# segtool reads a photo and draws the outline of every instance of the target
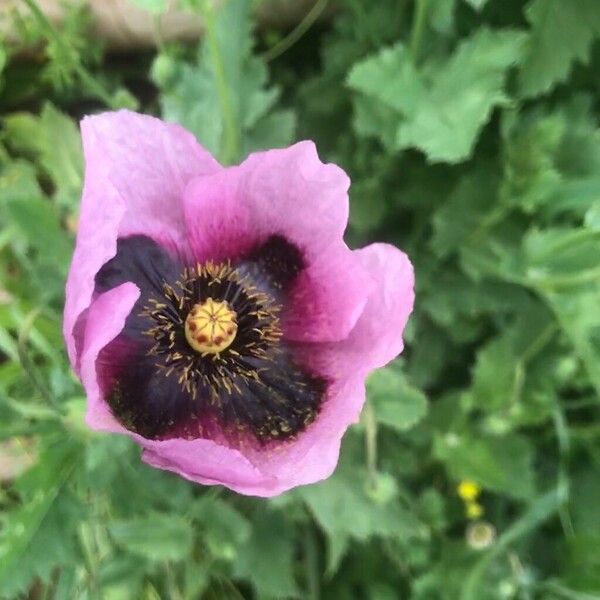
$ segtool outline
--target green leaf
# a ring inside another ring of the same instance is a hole
[[[600,200],[598,200],[586,211],[585,216],[585,225],[589,228],[597,232],[600,232]],[[600,190],[600,182],[599,180],[597,189]],[[596,193],[600,196],[600,191]]]
[[[242,140],[242,155],[245,156],[258,149],[264,149],[284,147],[293,139],[296,126],[296,117],[294,112],[290,110],[273,110],[260,119],[250,128],[246,132]]]
[[[504,178],[501,188],[502,201],[530,212],[541,209],[549,218],[565,212],[570,212],[580,217],[592,203],[598,200],[600,192],[600,134],[595,117],[592,112],[591,99],[585,95],[578,95],[551,112],[537,108],[522,112],[508,111],[503,115],[502,123]]]
[[[531,211],[548,201],[562,182],[562,176],[556,164],[556,155],[565,134],[566,121],[559,114],[545,115],[529,115],[525,118],[517,119],[515,114],[507,113],[503,121],[503,130],[505,141],[504,164],[504,176],[500,194],[504,202],[521,207],[525,210]]]
[[[490,168],[473,171],[461,180],[455,190],[451,192],[447,201],[433,214],[432,223],[434,232],[430,242],[433,250],[438,256],[443,257],[460,248],[473,239],[477,234],[484,219],[490,214],[498,193],[498,175]]]
[[[247,519],[232,506],[221,500],[210,498],[202,498],[192,512],[204,529],[202,540],[214,557],[232,561],[237,557],[238,547],[247,542],[251,532],[251,527]]]
[[[295,494],[306,502],[318,523],[329,536],[345,536],[364,541],[373,536],[396,538],[412,536],[420,533],[420,525],[413,516],[406,511],[395,497],[386,502],[379,502],[369,494],[368,478],[365,469],[356,464],[356,458],[351,455],[352,450],[345,444],[346,454],[342,453],[342,460],[335,472],[328,480],[298,489]]]
[[[286,145],[291,141],[295,125],[295,119],[291,111],[272,111],[279,97],[279,89],[268,86],[268,72],[262,61],[252,54],[250,7],[248,0],[230,0],[205,11],[206,36],[199,46],[195,63],[189,63],[159,55],[154,64],[153,79],[162,88],[161,105],[164,118],[179,123],[195,134],[204,146],[226,163],[236,162],[252,151]]]
[[[349,73],[347,80],[348,85],[353,89],[370,96],[374,96],[385,105],[402,113],[412,113],[416,111],[420,100],[426,93],[426,88],[404,45],[400,43],[390,48],[386,48],[377,54],[356,64]]]
[[[575,287],[583,285],[589,289],[589,285],[593,283],[600,283],[600,267],[597,258],[600,254],[600,233],[590,229],[562,228],[555,228],[543,230],[530,230],[523,240],[523,258],[527,275],[530,280],[540,287],[549,288]]]
[[[132,553],[154,561],[173,560],[183,560],[191,551],[193,540],[193,531],[190,523],[185,519],[175,514],[156,513],[154,514],[125,521],[114,521],[109,526],[109,530],[112,537],[118,545]]]
[[[487,121],[493,108],[508,101],[503,89],[506,71],[519,60],[525,38],[523,33],[515,31],[491,31],[481,28],[474,35],[462,42],[447,63],[431,72],[427,94],[422,98],[414,112],[408,113],[406,122],[401,122],[398,132],[398,147],[403,148],[414,146],[423,150],[431,162],[460,162],[470,156],[480,130]]]
[[[555,292],[547,292],[545,296],[554,310],[563,329],[572,343],[576,353],[581,359],[589,376],[589,380],[600,395],[600,313],[597,308],[600,301],[600,286],[597,282],[596,286],[588,285],[586,289],[575,292],[567,290],[563,293]]]
[[[542,421],[552,414],[557,391],[553,385],[553,378],[548,377],[547,372],[552,356],[547,354],[540,356],[554,336],[558,329],[553,316],[542,302],[529,300],[529,305],[524,305],[514,323],[504,328],[502,332],[479,350],[473,372],[472,386],[463,400],[463,406],[495,414],[495,428],[509,428],[518,424],[537,422]]]
[[[396,151],[396,126],[397,116],[392,108],[381,102],[370,97],[360,95],[355,97],[353,103],[354,107],[353,122],[353,126],[356,133],[362,136],[369,137],[378,137],[387,150],[391,152]]]
[[[26,241],[28,245],[39,253],[39,260],[41,264],[51,265],[66,275],[72,248],[70,241],[62,227],[55,206],[48,199],[32,197],[27,199],[7,203],[7,211],[12,221],[19,229],[20,234]]]
[[[46,174],[50,177],[56,189],[56,198],[59,203],[69,207],[74,206],[80,195],[83,178],[83,156],[78,128],[71,119],[59,111],[50,103],[46,101],[39,116],[32,115],[28,113],[14,113],[4,118],[8,142],[20,151],[33,154]]]
[[[533,453],[531,445],[527,438],[516,435],[477,437],[465,431],[458,435],[451,433],[435,438],[434,455],[445,464],[451,477],[456,480],[469,479],[478,483],[484,488],[500,492],[512,497],[522,499],[532,497],[535,491],[533,465]]]
[[[566,2],[562,0],[534,0],[526,7],[526,14],[532,30],[519,74],[520,91],[523,96],[530,97],[548,92],[552,87],[566,79],[574,61],[587,62],[591,44],[594,38],[600,34],[600,4],[594,0],[577,0]]]
[[[369,398],[373,403],[377,421],[400,432],[406,431],[415,426],[426,415],[428,406],[427,399],[423,393],[409,384],[402,373],[392,367],[376,370],[370,377],[367,383],[367,390]]]
[[[73,560],[73,529],[80,517],[77,503],[65,491],[65,486],[75,467],[79,446],[69,439],[62,439],[50,444],[42,450],[37,463],[21,477],[17,484],[22,496],[22,504],[15,510],[3,515],[3,525],[0,529],[0,595],[12,596],[25,590],[36,577],[47,581],[55,567]]]
[[[0,177],[0,203],[3,205],[9,202],[27,200],[31,198],[40,198],[43,194],[36,178],[35,169],[32,164],[23,160],[14,160],[1,170]]]
[[[240,547],[235,564],[235,571],[236,576],[248,579],[260,594],[269,597],[287,597],[297,595],[298,591],[293,572],[293,533],[289,521],[285,519],[281,513],[268,510],[263,505],[252,518],[252,532],[246,544]]]
[[[382,126],[380,134],[384,140],[389,128],[396,129],[395,148],[400,149],[414,147],[424,150],[430,162],[461,162],[470,156],[480,130],[486,123],[494,107],[506,103],[508,98],[503,90],[506,71],[519,60],[526,35],[514,30],[493,31],[482,28],[463,41],[447,61],[426,63],[418,72],[414,66],[410,54],[402,44],[387,49],[355,66],[349,75],[348,84],[354,89],[397,111]]]
[[[567,543],[567,549],[568,553],[565,567],[564,580],[569,589],[570,596],[565,595],[564,591],[558,598],[571,598],[575,600],[595,600],[600,594],[600,534],[584,532],[570,538]],[[591,510],[596,514],[596,507]]]

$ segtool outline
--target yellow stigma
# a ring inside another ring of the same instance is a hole
[[[226,301],[213,300],[210,296],[202,303],[195,304],[187,316],[185,323],[185,336],[190,346],[199,353],[219,353],[228,348],[235,338],[237,332],[236,313],[231,309]]]

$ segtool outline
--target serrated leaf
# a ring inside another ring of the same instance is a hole
[[[396,111],[395,115],[391,113],[379,124],[373,121],[367,121],[363,110],[356,126],[363,131],[377,132],[390,145],[389,130],[396,130],[394,145],[397,149],[416,147],[424,151],[431,162],[460,162],[470,155],[479,131],[487,121],[493,107],[506,102],[507,97],[503,90],[506,71],[519,60],[526,34],[513,30],[492,31],[482,28],[461,43],[452,56],[445,62],[426,65],[417,71],[406,48],[399,44],[357,64],[349,74],[348,85]]]
[[[431,71],[428,78],[427,92],[420,100],[417,110],[407,114],[406,121],[401,121],[397,135],[398,148],[416,147],[423,150],[431,162],[460,162],[470,156],[480,130],[487,121],[493,108],[506,102],[507,97],[503,89],[506,71],[519,60],[525,38],[524,34],[515,30],[491,31],[483,28],[461,43],[447,63]]]
[[[535,96],[549,91],[553,86],[567,78],[574,61],[587,62],[592,40],[600,34],[600,4],[595,0],[575,0],[567,2],[560,0],[533,0],[526,8],[527,18],[531,25],[532,31],[519,73],[519,82],[521,94],[527,97]]]
[[[373,402],[374,409],[377,421],[400,432],[404,432],[415,426],[426,415],[428,406],[427,399],[423,392],[410,385],[400,371],[392,367],[376,370],[367,381],[367,391],[369,400]]]
[[[424,83],[411,58],[404,44],[400,43],[392,47],[384,49],[374,56],[366,59],[354,65],[348,76],[347,82],[350,87],[367,95],[374,96],[385,105],[402,113],[410,114],[416,111],[419,103],[426,92]]]
[[[193,530],[190,522],[175,514],[157,513],[124,521],[117,521],[109,524],[109,530],[112,537],[118,545],[132,553],[154,561],[171,560],[182,560],[190,553],[193,542]]]

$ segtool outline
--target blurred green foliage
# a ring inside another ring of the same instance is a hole
[[[600,597],[600,153],[600,3],[591,0],[338,0],[336,11],[291,45],[274,31],[255,32],[248,0],[225,0],[218,9],[203,0],[181,2],[207,24],[206,36],[196,47],[162,44],[157,52],[122,58],[106,55],[86,33],[87,12],[73,7],[57,32],[32,0],[24,0],[27,10],[14,19],[23,45],[0,44],[0,453],[16,449],[31,466],[19,476],[2,475],[0,490],[0,597],[135,599],[255,598],[467,600],[510,599],[587,600]],[[329,480],[265,501],[194,485],[139,463],[139,450],[126,439],[89,432],[83,424],[84,397],[66,362],[61,333],[63,287],[73,242],[83,170],[77,121],[83,114],[120,106],[135,107],[184,124],[225,163],[236,162],[250,151],[315,138],[323,158],[340,164],[352,175],[350,244],[387,240],[408,251],[417,273],[417,300],[403,357],[371,377],[363,419],[346,435],[339,467]],[[469,520],[456,486],[467,479],[483,490],[477,501],[496,533],[482,549],[469,537]],[[166,8],[161,0],[135,0],[157,15]]]

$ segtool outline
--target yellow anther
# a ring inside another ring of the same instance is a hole
[[[481,490],[480,486],[476,483],[470,480],[462,480],[457,487],[457,492],[460,498],[466,502],[476,500],[480,494]]]
[[[204,302],[196,304],[191,309],[185,321],[185,336],[190,346],[199,353],[208,353],[217,354],[229,347],[236,337],[237,330],[236,313],[231,309],[226,301],[215,300],[209,297]]]

